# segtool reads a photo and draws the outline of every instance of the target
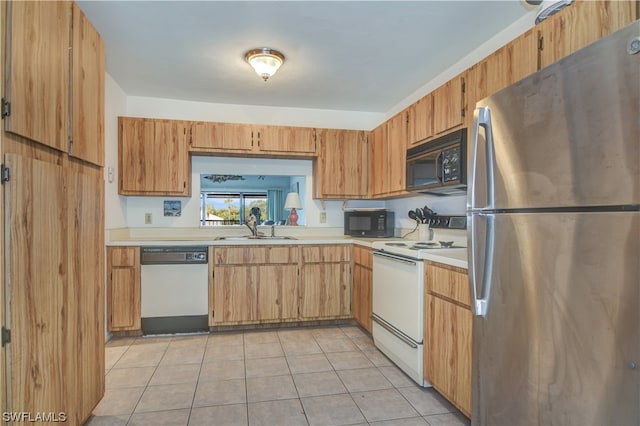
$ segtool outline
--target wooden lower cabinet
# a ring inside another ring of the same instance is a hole
[[[277,265],[262,265],[258,267],[259,286],[257,296],[257,319],[261,321],[268,320],[286,320],[297,319],[298,315],[298,264],[279,264]]]
[[[459,268],[427,262],[425,266],[425,331],[424,370],[425,378],[446,398],[466,415],[470,417],[471,407],[472,329],[472,314],[468,303],[469,299],[468,278],[466,270]]]
[[[300,319],[328,319],[351,318],[351,247],[347,245],[322,245],[320,246],[305,246],[301,247],[302,255],[300,294]]]
[[[211,317],[212,323],[209,325],[217,325],[225,323],[243,323],[257,321],[257,267],[253,266],[233,265],[216,265],[214,269],[213,282],[213,309]]]
[[[355,320],[370,333],[372,332],[372,256],[370,248],[359,246],[354,246],[353,253],[353,281],[352,312]]]
[[[297,246],[247,246],[245,247],[211,247],[209,261],[210,273],[209,302],[210,307],[209,326],[223,325],[248,324],[267,322],[277,322],[298,319],[298,266],[299,250]]]
[[[108,298],[107,302],[108,310],[108,327],[110,331],[134,331],[141,330],[141,282],[140,247],[107,247],[107,272]]]
[[[209,262],[210,273],[209,292],[209,326],[271,323],[304,320],[351,318],[351,245],[286,245],[282,246],[242,246],[210,247]]]

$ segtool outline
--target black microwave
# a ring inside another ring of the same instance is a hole
[[[418,192],[437,195],[452,195],[465,194],[467,186],[466,166],[467,152],[467,130],[463,128],[415,147],[407,150],[406,165],[406,190],[412,192]]]
[[[394,212],[377,208],[376,210],[349,210],[344,212],[344,234],[352,236],[371,237],[375,238],[382,237],[390,237],[394,236]]]

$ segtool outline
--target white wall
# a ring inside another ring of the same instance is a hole
[[[126,115],[126,108],[127,98],[125,93],[109,74],[106,74],[105,79],[105,194],[105,225],[106,229],[118,228],[127,226],[126,214],[127,208],[127,197],[122,197],[118,195],[118,170],[117,147],[118,136],[117,117],[121,115]]]
[[[209,103],[179,100],[133,96],[129,96],[127,100],[127,116],[139,117],[210,121],[273,125],[368,130],[373,128],[383,121],[384,117],[383,113],[293,108]]]

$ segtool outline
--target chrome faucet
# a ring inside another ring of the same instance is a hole
[[[249,218],[245,224],[251,231],[253,236],[256,237],[258,236],[257,222],[256,218],[252,213]]]
[[[272,224],[271,227],[271,237],[275,237],[275,224]]]

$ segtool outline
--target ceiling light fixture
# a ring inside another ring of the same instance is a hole
[[[266,47],[264,48],[252,49],[245,54],[245,59],[254,69],[259,76],[262,77],[265,82],[272,76],[273,76],[284,62],[285,58],[283,54],[278,51]]]

